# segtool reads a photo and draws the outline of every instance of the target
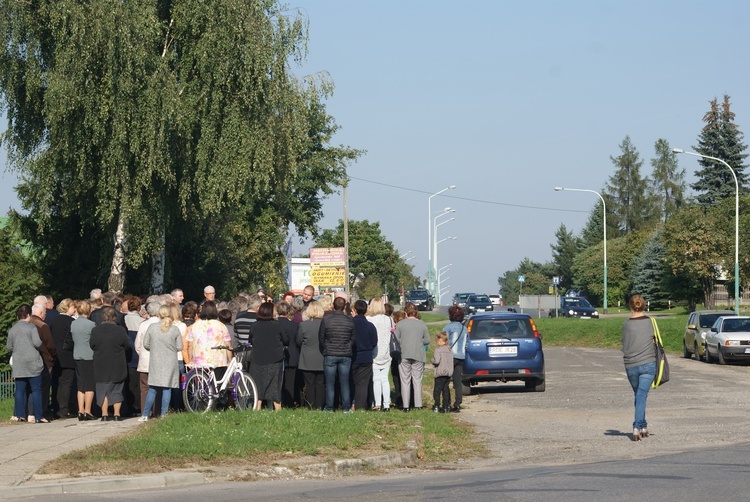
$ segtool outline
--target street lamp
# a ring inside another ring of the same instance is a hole
[[[684,150],[679,148],[674,148],[672,153],[681,154],[685,154],[719,162],[726,166],[732,174],[735,184],[736,193],[735,202],[735,261],[734,265],[735,287],[735,309],[736,315],[740,315],[739,277],[739,190],[739,186],[737,177],[735,172],[728,163],[723,160],[718,158]]]
[[[453,217],[439,223],[436,222],[439,218],[456,211],[453,209],[448,207],[434,218],[433,223],[433,251],[432,262],[430,267],[433,272],[433,287],[432,294],[436,296],[438,292],[438,284],[436,272],[438,267],[437,260],[436,244],[438,232],[438,227],[441,225],[456,220]]]
[[[427,280],[428,290],[431,290],[430,286],[433,279],[432,260],[432,234],[431,236],[433,220],[432,222],[431,203],[431,199],[436,196],[441,194],[449,189],[453,189],[457,186],[451,185],[433,194],[428,197],[428,263]]]
[[[457,237],[447,237],[445,238],[435,242],[434,255],[434,257],[433,255],[435,265],[437,268],[437,245],[448,240],[455,240],[459,238]],[[439,291],[438,292],[437,287],[432,294],[437,295]]]
[[[443,281],[447,280],[450,277],[444,278],[443,276],[444,272],[447,272],[448,270],[452,265],[453,264],[450,264],[440,268],[437,272],[437,287],[438,303],[440,303],[440,299],[439,295],[442,290],[441,286]]]
[[[608,305],[607,302],[607,248],[606,225],[606,207],[605,200],[599,192],[592,190],[586,189],[555,187],[554,191],[568,191],[587,192],[596,194],[600,198],[603,205],[603,250],[604,254],[603,263],[603,284],[604,288],[603,295],[603,313],[606,314]]]

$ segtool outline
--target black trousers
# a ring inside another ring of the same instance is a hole
[[[454,366],[452,378],[455,396],[454,407],[460,407],[462,403],[463,390],[462,379],[464,364],[464,360],[454,358]]]
[[[354,364],[352,367],[352,376],[354,387],[354,394],[355,410],[366,410],[370,408],[368,401],[369,390],[372,384],[372,379],[373,375],[372,368],[372,363],[368,363],[364,364]]]
[[[448,409],[450,406],[450,377],[446,376],[439,377],[435,377],[434,379],[433,398],[435,406],[439,408]],[[441,394],[442,396],[442,406],[441,403]]]
[[[124,395],[125,401],[124,405],[125,409],[124,412],[134,416],[136,415],[140,415],[141,407],[140,377],[136,367],[128,367],[128,375],[124,389]]]
[[[65,417],[70,414],[72,409],[74,415],[77,408],[77,400],[73,398],[74,394],[72,392],[75,379],[75,368],[56,368],[52,376],[52,407],[60,417]]]
[[[299,406],[300,402],[300,390],[302,382],[302,372],[295,367],[289,367],[285,366],[283,376],[282,399],[282,406],[287,408]]]
[[[325,403],[325,379],[323,371],[312,371],[302,370],[304,385],[304,390],[301,395],[302,403],[309,408],[315,410],[321,410]]]
[[[399,365],[401,361],[401,355],[392,355],[391,368],[391,373],[394,389],[391,401],[396,407],[403,407],[401,392],[401,382],[400,378]]]

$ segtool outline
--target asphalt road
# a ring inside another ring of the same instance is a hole
[[[245,483],[220,483],[176,489],[74,496],[77,501],[127,498],[131,500],[242,500],[381,500],[394,497],[411,497],[417,500],[533,501],[673,499],[677,500],[747,500],[744,477],[750,468],[750,421],[749,366],[717,366],[671,356],[671,382],[650,393],[647,416],[651,437],[639,442],[631,442],[633,394],[626,379],[619,350],[546,347],[547,391],[543,393],[526,392],[521,384],[481,385],[478,394],[465,399],[466,409],[457,417],[474,425],[488,453],[457,462],[422,465],[416,469],[399,468],[384,474],[316,480],[276,481]]]

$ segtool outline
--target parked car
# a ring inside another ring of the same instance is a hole
[[[583,319],[599,319],[599,313],[588,301],[588,300],[582,297],[576,297],[564,296],[560,298],[560,308],[557,315],[564,317],[577,317]],[[549,312],[549,317],[554,317],[557,313],[553,308]]]
[[[468,332],[462,381],[464,395],[470,395],[474,386],[481,382],[495,382],[524,381],[526,389],[538,392],[545,391],[545,369],[541,335],[530,315],[507,312],[477,313],[464,321]]]
[[[432,311],[434,307],[434,298],[426,289],[418,288],[407,292],[405,296],[407,302],[413,303],[419,310]]]
[[[464,310],[467,314],[471,314],[485,312],[489,312],[494,310],[492,303],[488,295],[482,294],[472,294],[467,298]]]
[[[453,304],[463,309],[465,309],[466,303],[466,301],[470,295],[475,294],[473,293],[456,293],[454,296],[453,300]]]
[[[705,346],[706,336],[717,319],[721,316],[734,316],[735,312],[731,310],[701,310],[692,312],[689,316],[683,335],[683,356],[690,359],[694,354],[696,360],[703,360],[705,357]]]
[[[733,316],[719,316],[707,334],[706,333],[705,348],[705,360],[710,363],[716,360],[721,364],[727,364],[728,361],[750,359],[750,316]]]
[[[502,304],[502,296],[498,294],[491,294],[490,293],[489,298],[493,306],[501,306]]]

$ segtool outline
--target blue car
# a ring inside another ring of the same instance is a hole
[[[481,382],[495,382],[524,381],[527,389],[537,392],[545,392],[545,369],[541,337],[530,315],[507,312],[492,312],[473,315],[466,319],[465,323],[468,333],[462,382],[464,395],[470,395],[474,386]]]

